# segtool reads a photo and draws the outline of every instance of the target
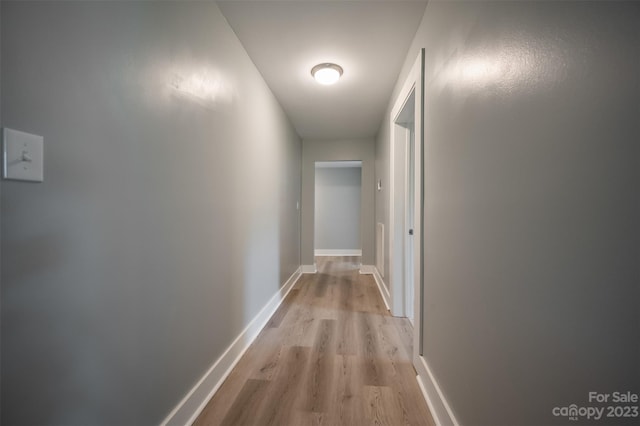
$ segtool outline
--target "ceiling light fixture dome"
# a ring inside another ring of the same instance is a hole
[[[343,69],[339,65],[331,63],[324,63],[316,65],[312,68],[311,73],[315,80],[319,83],[325,85],[331,85],[336,83],[343,74]]]

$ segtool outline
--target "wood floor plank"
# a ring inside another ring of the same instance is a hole
[[[320,273],[319,271],[317,279],[313,287],[314,289],[314,297],[321,298],[325,295],[330,278],[330,276],[326,273]]]
[[[299,287],[300,290],[297,296],[295,305],[291,307],[290,311],[287,316],[287,321],[279,327],[281,331],[280,339],[283,346],[306,346],[311,347],[313,344],[313,332],[317,323],[317,319],[314,315],[313,296],[311,293],[312,285],[306,283]]]
[[[356,326],[353,312],[347,311],[340,311],[337,323],[337,354],[344,355],[356,355],[357,351]]]
[[[330,410],[330,400],[333,376],[333,365],[335,349],[334,346],[335,324],[335,320],[321,320],[316,335],[316,340],[311,352],[311,357],[306,374],[307,382],[304,387],[305,398],[301,407],[304,411],[320,413]]]
[[[428,426],[435,426],[435,422],[425,402],[416,379],[416,373],[413,367],[410,363],[403,363],[396,366],[396,370],[397,374],[395,382],[395,387],[400,395],[399,400],[405,412],[410,424],[418,424]]]
[[[332,412],[332,420],[334,425],[352,425],[357,426],[366,424],[362,411],[363,406],[362,393],[364,386],[361,371],[357,366],[358,360],[357,356],[349,355],[342,356],[336,355],[334,365],[334,394]]]
[[[377,314],[384,318],[388,315],[388,311],[386,307],[372,275],[363,275],[362,280],[365,284],[365,293],[367,308],[363,311]]]
[[[279,327],[282,321],[292,306],[300,290],[298,289],[292,289],[287,296],[283,301],[281,305],[267,323],[267,327],[273,328],[274,327]]]
[[[262,380],[248,379],[224,418],[221,423],[223,425],[255,425],[259,424],[259,419],[255,417],[254,413],[256,413],[259,405],[266,395],[267,389],[270,383],[269,381]]]
[[[320,353],[335,352],[335,350],[333,347],[335,342],[334,339],[336,325],[334,320],[321,320],[317,331],[313,349],[315,351]]]
[[[364,384],[374,386],[385,386],[387,383],[387,375],[383,359],[383,350],[378,341],[378,332],[371,318],[367,315],[360,314],[355,317],[358,325],[357,332],[357,337],[360,342],[359,348],[362,359],[364,371]]]
[[[251,349],[248,354],[251,358],[251,362],[248,366],[249,377],[253,379],[272,380],[277,371],[278,367],[282,364],[281,360],[284,355],[285,349],[279,342],[280,332],[278,329],[270,328],[265,329]],[[244,365],[239,364],[240,368],[244,368]]]
[[[367,419],[371,425],[389,426],[403,426],[409,424],[404,414],[405,414],[397,399],[395,392],[391,387],[365,386],[364,399],[366,415]]]
[[[297,346],[292,346],[288,351],[284,363],[285,368],[281,368],[278,374],[272,382],[269,392],[269,398],[265,398],[256,413],[256,417],[259,419],[262,426],[278,426],[291,424],[291,418],[300,396],[299,384],[303,381],[303,377],[307,364],[309,358],[310,348]]]
[[[411,359],[412,330],[408,319],[390,317],[372,276],[359,274],[359,257],[317,257],[318,274],[304,274],[197,419],[196,425],[325,426],[416,425],[434,426],[433,420],[416,381]]]
[[[349,312],[354,312],[354,301],[353,296],[354,290],[352,281],[347,277],[341,276],[338,283],[339,289],[339,309]]]
[[[410,323],[406,318],[402,318],[390,317],[390,326],[394,330],[394,334],[400,339],[402,343],[402,347],[409,358],[411,358],[413,349],[413,328]]]
[[[293,414],[291,424],[298,426],[332,426],[329,413],[321,413],[296,410]]]

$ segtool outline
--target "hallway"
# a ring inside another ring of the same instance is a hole
[[[417,383],[411,361],[412,335],[408,319],[391,317],[384,305],[372,276],[359,274],[359,257],[318,257],[318,273],[303,275],[196,421],[196,425],[372,425],[434,425],[433,421]]]
[[[640,414],[640,189],[640,1],[350,0],[201,0],[126,1],[0,0],[0,125],[2,132],[0,195],[0,425],[136,425],[189,426],[196,424],[504,426],[638,425]],[[632,395],[612,415],[629,409],[636,417],[604,418],[569,415],[569,407],[595,407],[593,395]],[[337,211],[324,198],[329,187],[341,204],[355,207],[336,239],[324,240],[322,209]],[[315,178],[318,164],[355,165],[360,168],[347,185]]]

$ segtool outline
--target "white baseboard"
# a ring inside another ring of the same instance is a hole
[[[372,266],[374,278],[386,307],[386,309],[390,311],[390,294],[376,266]]]
[[[441,391],[439,386],[428,365],[424,357],[419,356],[417,360],[414,356],[414,366],[418,374],[417,380],[430,411],[437,426],[460,426],[449,405]]]
[[[196,419],[233,369],[245,352],[261,331],[275,312],[301,275],[303,268],[298,268],[286,282],[267,303],[220,357],[177,405],[161,424],[161,426],[173,426],[192,425]]]
[[[314,256],[361,256],[363,251],[359,249],[314,249]]]
[[[302,274],[313,274],[317,273],[317,269],[315,264],[311,265],[301,265],[300,270]]]

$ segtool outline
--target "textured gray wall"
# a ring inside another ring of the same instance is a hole
[[[627,2],[431,2],[427,8],[398,84],[402,83],[419,47],[426,47],[425,189],[425,314],[424,331],[426,358],[457,418],[464,425],[528,425],[577,423],[552,416],[553,406],[589,405],[587,392],[640,391],[639,307],[640,263],[639,196],[640,124],[640,4]],[[384,167],[387,154],[388,119],[377,141],[377,165]],[[637,419],[604,419],[589,424],[635,424]],[[377,214],[385,218],[384,204],[377,203]],[[385,179],[387,171],[380,169],[377,173]]]
[[[41,185],[2,181],[2,424],[157,424],[169,413],[299,265],[299,216],[301,141],[214,2],[2,2],[2,125],[45,136],[45,181]]]
[[[374,218],[374,166],[375,142],[371,139],[361,139],[357,140],[337,140],[333,141],[321,140],[304,140],[302,156],[302,203],[301,220],[302,224],[301,249],[302,265],[314,265],[314,242],[315,186],[315,161],[332,161],[357,160],[362,161],[362,180],[360,233],[361,237],[362,257],[362,265],[373,265],[375,261],[374,242],[375,235]]]
[[[315,174],[315,249],[336,249],[359,250],[361,242],[360,234],[361,196],[361,181],[362,167],[317,167]]]

